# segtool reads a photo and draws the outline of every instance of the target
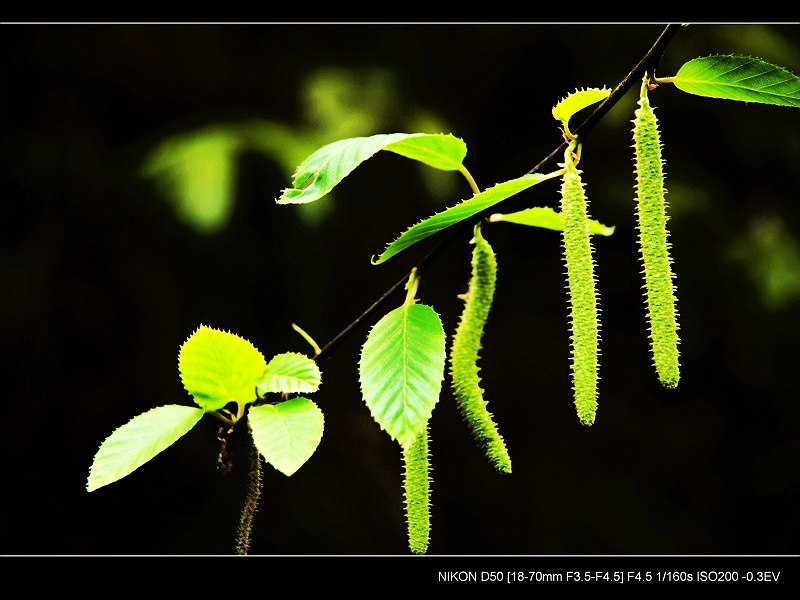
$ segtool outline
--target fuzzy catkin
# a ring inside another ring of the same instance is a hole
[[[481,234],[479,224],[474,229],[472,264],[472,274],[467,293],[463,296],[465,303],[461,318],[453,338],[450,356],[450,369],[454,392],[461,413],[492,464],[500,473],[511,473],[511,461],[504,441],[487,407],[480,384],[478,361],[482,337],[496,288],[497,262],[493,249]]]
[[[579,171],[571,160],[567,160],[561,188],[561,211],[564,223],[563,236],[564,254],[567,270],[571,330],[574,401],[579,419],[585,426],[594,424],[597,408],[597,389],[598,383],[599,329],[598,304],[594,272],[594,264],[590,239],[586,195]]]
[[[429,544],[430,528],[430,483],[429,431],[427,423],[425,427],[408,449],[403,450],[405,503],[409,542],[409,547],[414,554],[424,554],[427,550]]]
[[[667,226],[667,204],[665,196],[662,150],[657,119],[647,97],[647,87],[643,84],[638,108],[635,113],[633,136],[634,140],[639,244],[642,259],[645,282],[647,311],[649,324],[652,356],[659,379],[666,388],[673,388],[677,386],[679,379],[679,342],[675,290]]]
[[[252,439],[252,431],[248,425],[249,433],[251,437],[248,441],[250,447],[251,458],[250,471],[248,477],[248,488],[246,501],[240,519],[237,541],[236,551],[237,555],[247,555],[250,547],[253,520],[257,511],[258,503],[260,499],[262,483],[261,456]]]

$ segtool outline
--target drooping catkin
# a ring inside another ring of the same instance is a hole
[[[511,461],[504,441],[487,407],[480,384],[478,361],[482,337],[495,292],[497,272],[497,261],[493,249],[482,235],[479,223],[474,230],[472,261],[472,273],[467,293],[463,296],[465,303],[459,324],[454,335],[450,355],[450,369],[455,397],[464,418],[492,464],[499,472],[511,473]]]
[[[250,448],[250,470],[248,478],[248,488],[246,501],[240,519],[236,550],[237,555],[244,555],[248,554],[250,546],[253,520],[257,510],[260,497],[262,484],[261,455],[254,443],[251,437],[248,441]],[[248,423],[248,429],[251,436],[252,432]]]
[[[561,209],[564,225],[562,240],[567,271],[571,329],[573,386],[576,410],[581,423],[592,426],[596,417],[599,355],[599,312],[594,273],[594,264],[590,239],[586,196],[581,176],[568,151],[566,159],[561,191]]]
[[[669,388],[677,387],[679,379],[679,342],[675,290],[667,226],[667,204],[665,196],[662,150],[657,119],[647,96],[646,80],[642,85],[639,106],[635,113],[633,136],[634,140],[639,244],[643,265],[652,354],[658,376],[663,385]]]
[[[414,554],[424,554],[427,550],[429,544],[430,530],[430,483],[429,430],[427,425],[408,449],[403,449],[405,505],[409,542],[409,547]]]

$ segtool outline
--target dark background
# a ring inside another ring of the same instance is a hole
[[[656,40],[662,25],[4,25],[2,29],[2,318],[3,430],[2,554],[231,554],[244,495],[247,454],[241,439],[230,476],[216,471],[218,422],[207,416],[190,433],[130,476],[90,494],[84,489],[91,460],[103,439],[134,416],[163,404],[191,404],[176,370],[179,346],[201,323],[233,331],[251,340],[265,355],[309,349],[289,325],[296,322],[323,344],[354,319],[434,244],[432,239],[377,267],[368,260],[409,225],[471,194],[463,181],[444,177],[434,189],[416,164],[381,152],[344,181],[321,216],[274,204],[290,175],[277,158],[285,141],[237,152],[231,218],[204,232],[179,216],[164,186],[139,174],[142,162],[159,141],[213,124],[276,123],[319,146],[314,131],[337,126],[311,117],[304,85],[324,68],[355,84],[343,107],[374,102],[369,133],[412,130],[414,114],[436,115],[443,129],[467,141],[466,164],[482,188],[523,174],[556,148],[561,138],[549,110],[575,88],[616,85]],[[497,252],[501,272],[480,366],[487,397],[513,459],[513,475],[494,473],[464,425],[446,388],[431,421],[433,478],[431,554],[797,554],[798,548],[800,261],[800,119],[797,109],[698,98],[664,85],[650,94],[662,127],[681,323],[682,378],[676,391],[662,389],[651,367],[635,235],[631,128],[637,93],[632,90],[586,140],[581,163],[593,218],[618,227],[613,237],[594,239],[602,314],[600,408],[594,428],[581,427],[572,406],[564,271],[558,233],[498,223],[483,230]],[[327,418],[323,441],[308,463],[289,479],[267,465],[251,551],[255,554],[407,554],[399,448],[373,422],[360,396],[356,364],[373,316],[321,366],[324,385],[313,397]],[[695,25],[679,30],[663,58],[659,75],[673,75],[687,59],[714,53],[754,55],[800,73],[798,26],[779,25]],[[467,236],[427,269],[418,295],[440,313],[448,333],[455,327],[469,272]],[[558,206],[558,182],[548,182],[520,195],[524,205]],[[374,73],[384,86],[373,102],[356,84],[372,85]]]

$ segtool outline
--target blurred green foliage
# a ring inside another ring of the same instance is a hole
[[[395,101],[398,92],[392,75],[386,68],[352,69],[333,67],[320,69],[307,77],[303,86],[306,122],[296,127],[259,118],[210,123],[189,131],[169,135],[149,149],[140,172],[143,177],[152,178],[181,221],[203,234],[216,233],[228,224],[235,200],[237,155],[246,151],[258,151],[276,161],[289,181],[297,166],[309,155],[319,148],[335,140],[379,133],[400,110]],[[446,133],[446,124],[428,110],[412,110],[407,120],[409,132]],[[456,189],[454,173],[429,173],[430,169],[421,169],[423,183],[434,198],[443,198]],[[329,199],[324,203],[295,207],[301,218],[309,225],[321,224],[335,204]]]
[[[755,286],[764,309],[772,311],[780,311],[800,302],[800,244],[794,235],[790,232],[781,216],[774,214],[764,214],[751,219],[744,234],[735,240],[729,251],[729,259],[743,267],[746,274]]]

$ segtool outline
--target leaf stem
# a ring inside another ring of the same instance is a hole
[[[404,305],[409,305],[414,303],[419,284],[420,278],[417,274],[417,268],[415,267],[411,269],[408,281],[406,285],[407,293]]]
[[[467,180],[474,194],[479,194],[481,191],[471,174],[462,164],[459,169],[462,174]]]
[[[319,346],[316,342],[310,335],[297,325],[294,323],[292,323],[292,328],[302,336],[312,347],[315,353],[315,356],[320,354],[321,350]]]
[[[656,84],[672,83],[676,80],[675,76],[670,77],[658,78],[654,76],[650,79]]]
[[[219,411],[210,411],[212,415],[232,427],[235,425],[235,421],[231,418],[229,418],[224,415]]]

